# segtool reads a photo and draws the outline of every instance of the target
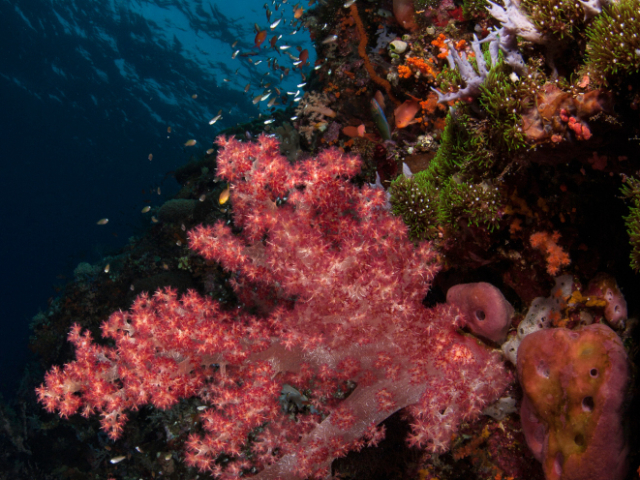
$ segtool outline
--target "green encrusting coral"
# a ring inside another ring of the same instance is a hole
[[[640,71],[640,0],[621,0],[607,6],[600,15],[595,18],[587,30],[586,35],[589,39],[586,49],[586,65],[589,71],[605,78],[615,76],[626,76]]]
[[[630,265],[636,272],[640,272],[640,180],[633,177],[624,176],[621,191],[622,195],[631,202],[630,212],[628,216],[624,217],[625,222],[630,239],[630,244],[632,249],[630,255]]]

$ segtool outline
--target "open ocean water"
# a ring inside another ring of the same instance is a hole
[[[282,80],[267,64],[268,57],[279,57],[279,64],[291,66],[292,61],[284,55],[275,55],[267,40],[259,49],[254,46],[255,24],[268,31],[268,37],[283,35],[279,42],[312,50],[307,31],[291,27],[292,5],[286,4],[267,21],[263,0],[219,1],[95,1],[1,0],[0,5],[0,145],[0,205],[0,252],[1,280],[0,391],[8,400],[16,389],[29,353],[27,347],[30,320],[73,278],[73,269],[81,262],[93,262],[123,247],[131,236],[144,231],[150,218],[140,214],[142,206],[159,206],[178,190],[178,185],[168,173],[210,147],[218,131],[266,113],[266,102],[256,105],[251,100],[264,90],[259,84],[268,81],[286,91],[302,81],[296,71]],[[208,123],[222,109],[222,117],[213,126]],[[193,148],[183,146],[190,138],[199,141]],[[285,19],[271,31],[270,27],[280,16]],[[108,225],[96,225],[101,218],[109,218]],[[231,57],[236,50],[252,55]]]

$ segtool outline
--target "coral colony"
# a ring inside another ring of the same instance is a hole
[[[199,471],[220,479],[366,478],[352,453],[384,447],[390,429],[401,431],[405,448],[416,454],[383,478],[468,479],[624,480],[633,458],[623,426],[629,400],[631,321],[621,287],[638,284],[634,276],[640,267],[640,142],[621,141],[639,134],[640,1],[561,0],[483,1],[394,0],[377,5],[351,1],[293,8],[296,21],[304,22],[316,43],[319,59],[311,74],[316,83],[287,110],[293,124],[278,116],[220,136],[198,165],[175,173],[184,190],[154,213],[154,236],[177,249],[174,258],[158,247],[148,278],[158,265],[181,272],[170,281],[148,282],[129,307],[101,318],[101,340],[94,322],[75,320],[69,336],[76,358],[50,368],[36,394],[45,409],[67,419],[76,414],[98,421],[123,454],[110,464],[109,476],[120,478],[127,462],[137,478],[150,473],[155,461],[127,442],[145,406],[155,407],[154,421],[167,431],[169,458],[180,459],[182,476]],[[135,281],[112,266],[112,283]],[[255,48],[267,38],[259,29]]]

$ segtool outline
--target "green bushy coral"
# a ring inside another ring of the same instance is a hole
[[[393,182],[391,188],[393,211],[396,215],[401,215],[405,224],[408,225],[410,237],[417,240],[436,238],[437,232],[438,188],[432,183],[424,181],[423,175],[419,173],[411,177],[401,176]]]
[[[522,80],[510,78],[509,69],[501,60],[495,67],[491,69],[486,79],[480,87],[481,93],[478,101],[484,109],[489,120],[490,120],[492,141],[499,148],[505,148],[510,152],[526,146],[522,129],[522,114],[530,108],[530,101],[529,88]]]
[[[586,63],[589,70],[606,78],[617,75],[627,75],[640,72],[640,0],[622,0],[612,3],[599,15],[595,19],[587,30],[586,34],[589,40],[586,48],[587,59]]]
[[[543,33],[551,33],[563,38],[572,38],[575,34],[578,28],[584,25],[585,12],[579,1],[573,0],[522,0],[521,6],[526,11],[538,30]]]
[[[500,192],[488,182],[483,182],[479,184],[459,183],[452,176],[442,190],[438,207],[438,219],[440,224],[455,226],[463,218],[467,224],[477,227],[482,227],[491,231],[498,226],[499,216],[499,208],[501,204]]]
[[[488,14],[486,13],[487,6],[487,0],[463,0],[463,13],[466,19],[473,19],[480,16]]]
[[[621,189],[624,198],[628,199],[631,203],[630,212],[628,216],[624,217],[625,222],[630,239],[630,243],[632,248],[630,256],[631,266],[636,272],[640,272],[640,180],[632,177],[624,177]]]
[[[479,129],[469,115],[458,113],[452,109],[447,118],[447,125],[443,133],[441,146],[426,170],[417,173],[409,178],[402,176],[393,182],[390,189],[393,212],[401,216],[409,228],[412,239],[432,239],[436,237],[440,226],[455,231],[463,224],[483,227],[492,230],[498,225],[498,210],[501,204],[499,192],[487,182],[482,182],[482,177],[493,165],[493,156],[486,142],[487,136],[474,134]]]

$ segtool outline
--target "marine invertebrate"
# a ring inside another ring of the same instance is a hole
[[[545,254],[547,265],[547,272],[552,276],[557,275],[561,268],[570,265],[570,260],[569,256],[557,243],[560,238],[560,233],[556,231],[552,233],[546,232],[537,232],[531,235],[530,242],[532,247],[539,250]]]
[[[626,352],[619,337],[606,325],[594,324],[574,330],[562,328],[547,329],[532,333],[523,339],[518,351],[518,376],[525,396],[521,409],[521,421],[527,442],[535,457],[543,464],[546,480],[597,478],[620,480],[625,477],[627,448],[623,434],[622,411],[629,371]]]
[[[623,183],[621,187],[621,192],[624,198],[628,199],[631,203],[629,214],[624,218],[630,240],[631,249],[630,258],[630,265],[636,272],[640,272],[640,180],[634,177],[623,176]]]
[[[540,1],[528,0],[522,0],[521,6],[535,26],[538,31],[545,35],[551,34],[556,35],[561,38],[572,38],[576,32],[582,27],[586,18],[585,10],[582,5],[582,2],[570,0],[544,0]]]
[[[231,285],[242,302],[263,312],[261,316],[222,309],[218,303],[191,290],[180,299],[170,288],[138,297],[130,312],[115,312],[102,326],[103,335],[115,341],[114,347],[95,344],[89,333],[74,325],[69,338],[76,348],[76,361],[50,371],[36,393],[46,409],[67,415],[100,413],[102,426],[113,439],[121,435],[128,410],[150,403],[159,408],[171,408],[180,398],[197,396],[206,408],[200,415],[203,435],[193,433],[187,442],[186,463],[225,479],[245,478],[256,472],[255,479],[294,479],[325,475],[333,459],[381,439],[384,433],[375,425],[403,407],[413,422],[408,444],[438,452],[445,451],[460,421],[474,419],[488,403],[498,398],[511,379],[499,356],[473,337],[459,333],[460,310],[446,303],[427,309],[421,303],[439,266],[431,244],[412,245],[402,222],[387,211],[384,190],[366,185],[360,188],[347,181],[360,169],[360,160],[332,149],[292,167],[280,153],[276,138],[261,136],[255,144],[219,137],[218,175],[230,184],[235,226],[242,229],[238,236],[223,222],[189,231],[190,247],[207,259],[219,262],[226,270],[238,273]],[[279,395],[287,386],[304,391],[312,407],[293,416],[282,410]],[[346,399],[339,398],[338,391],[351,391]],[[217,461],[223,452],[228,460],[224,465]]]
[[[384,79],[377,74],[366,52],[366,46],[368,40],[364,26],[358,12],[355,2],[350,7],[350,13],[355,23],[359,37],[358,52],[361,58],[363,59],[365,68],[374,82],[384,88],[384,89],[389,97],[394,103],[399,104],[400,103],[393,94],[391,84],[385,79]]]
[[[445,102],[460,99],[468,100],[476,98],[480,93],[480,86],[486,78],[489,72],[481,46],[480,42],[474,34],[474,39],[471,43],[471,47],[474,53],[476,68],[468,61],[466,54],[457,52],[450,40],[444,41],[448,47],[447,58],[450,70],[457,69],[461,78],[465,86],[456,91],[444,94],[435,89],[433,89],[438,95],[438,102]],[[492,64],[496,65],[498,61],[497,50],[490,47],[491,59]],[[491,42],[498,42],[492,39]]]
[[[456,306],[462,311],[466,325],[473,333],[494,342],[499,343],[504,340],[510,325],[511,318],[514,313],[514,309],[497,287],[485,282],[477,282],[479,283],[459,284],[447,290],[447,302]]]
[[[609,4],[593,21],[587,30],[586,35],[589,39],[586,49],[586,65],[589,71],[593,72],[595,77],[605,82],[615,76],[625,76],[640,72],[640,0],[621,0]]]

